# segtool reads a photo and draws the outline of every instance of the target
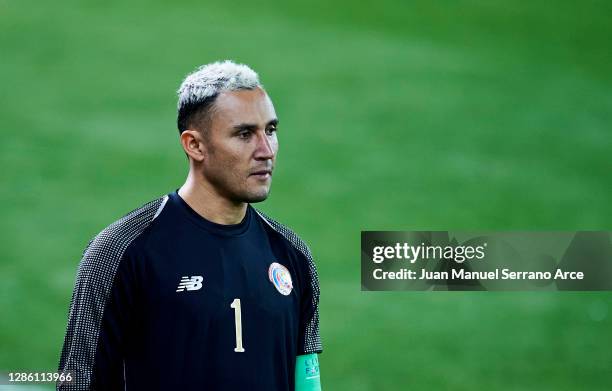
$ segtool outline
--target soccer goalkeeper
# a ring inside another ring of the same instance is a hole
[[[178,190],[150,202],[126,215],[103,230],[88,245],[81,260],[71,302],[67,329],[58,370],[74,372],[75,381],[57,384],[58,390],[238,390],[261,391],[320,390],[318,355],[322,350],[319,332],[319,286],[315,265],[307,247],[294,232],[250,206],[266,199],[269,193],[278,149],[278,120],[272,103],[254,71],[247,66],[227,61],[205,65],[186,77],[178,92],[178,124],[181,145],[189,160],[189,172],[185,182]]]

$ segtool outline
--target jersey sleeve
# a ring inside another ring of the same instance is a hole
[[[70,372],[73,379],[69,382],[57,382],[57,391],[114,390],[124,389],[124,366],[125,342],[132,326],[136,305],[137,280],[132,265],[129,246],[139,236],[155,217],[160,204],[158,200],[147,204],[125,216],[105,229],[91,241],[84,252],[79,265],[75,284],[71,300],[67,327],[58,369],[59,372]]]
[[[71,303],[67,329],[59,365],[59,371],[70,372],[73,378],[71,382],[58,383],[58,390],[100,390],[123,389],[123,342],[130,323],[130,316],[133,305],[127,273],[120,271],[125,268],[118,268],[115,272],[110,264],[104,264],[91,255],[98,252],[90,245],[80,263]],[[105,257],[105,253],[97,253],[98,257]]]
[[[301,301],[301,307],[299,333],[298,355],[322,352],[322,346],[319,328],[319,312],[320,290],[318,276],[315,264],[312,258],[310,251],[307,246],[303,243],[303,249],[300,250],[307,260],[306,264],[305,281]]]

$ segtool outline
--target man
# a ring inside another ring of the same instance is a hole
[[[73,373],[73,383],[58,383],[58,390],[320,390],[317,353],[321,352],[318,311],[319,288],[316,270],[309,249],[292,231],[253,208],[250,204],[265,200],[269,193],[278,148],[277,131],[278,120],[272,103],[254,71],[246,66],[226,61],[205,65],[186,77],[178,92],[178,124],[181,145],[189,160],[189,175],[179,190],[144,205],[107,227],[91,241],[83,254],[71,302],[67,331],[58,370]]]

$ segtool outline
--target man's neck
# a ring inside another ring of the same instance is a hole
[[[193,210],[206,219],[215,223],[226,225],[237,224],[241,222],[245,216],[247,207],[247,203],[235,203],[221,196],[205,181],[196,179],[191,171],[185,182],[178,192],[180,196]]]

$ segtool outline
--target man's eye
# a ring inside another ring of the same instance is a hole
[[[238,134],[238,137],[242,139],[247,139],[249,138],[251,133],[248,131],[243,131]]]
[[[277,128],[276,127],[273,127],[266,129],[266,133],[269,135],[270,135],[277,131]]]

